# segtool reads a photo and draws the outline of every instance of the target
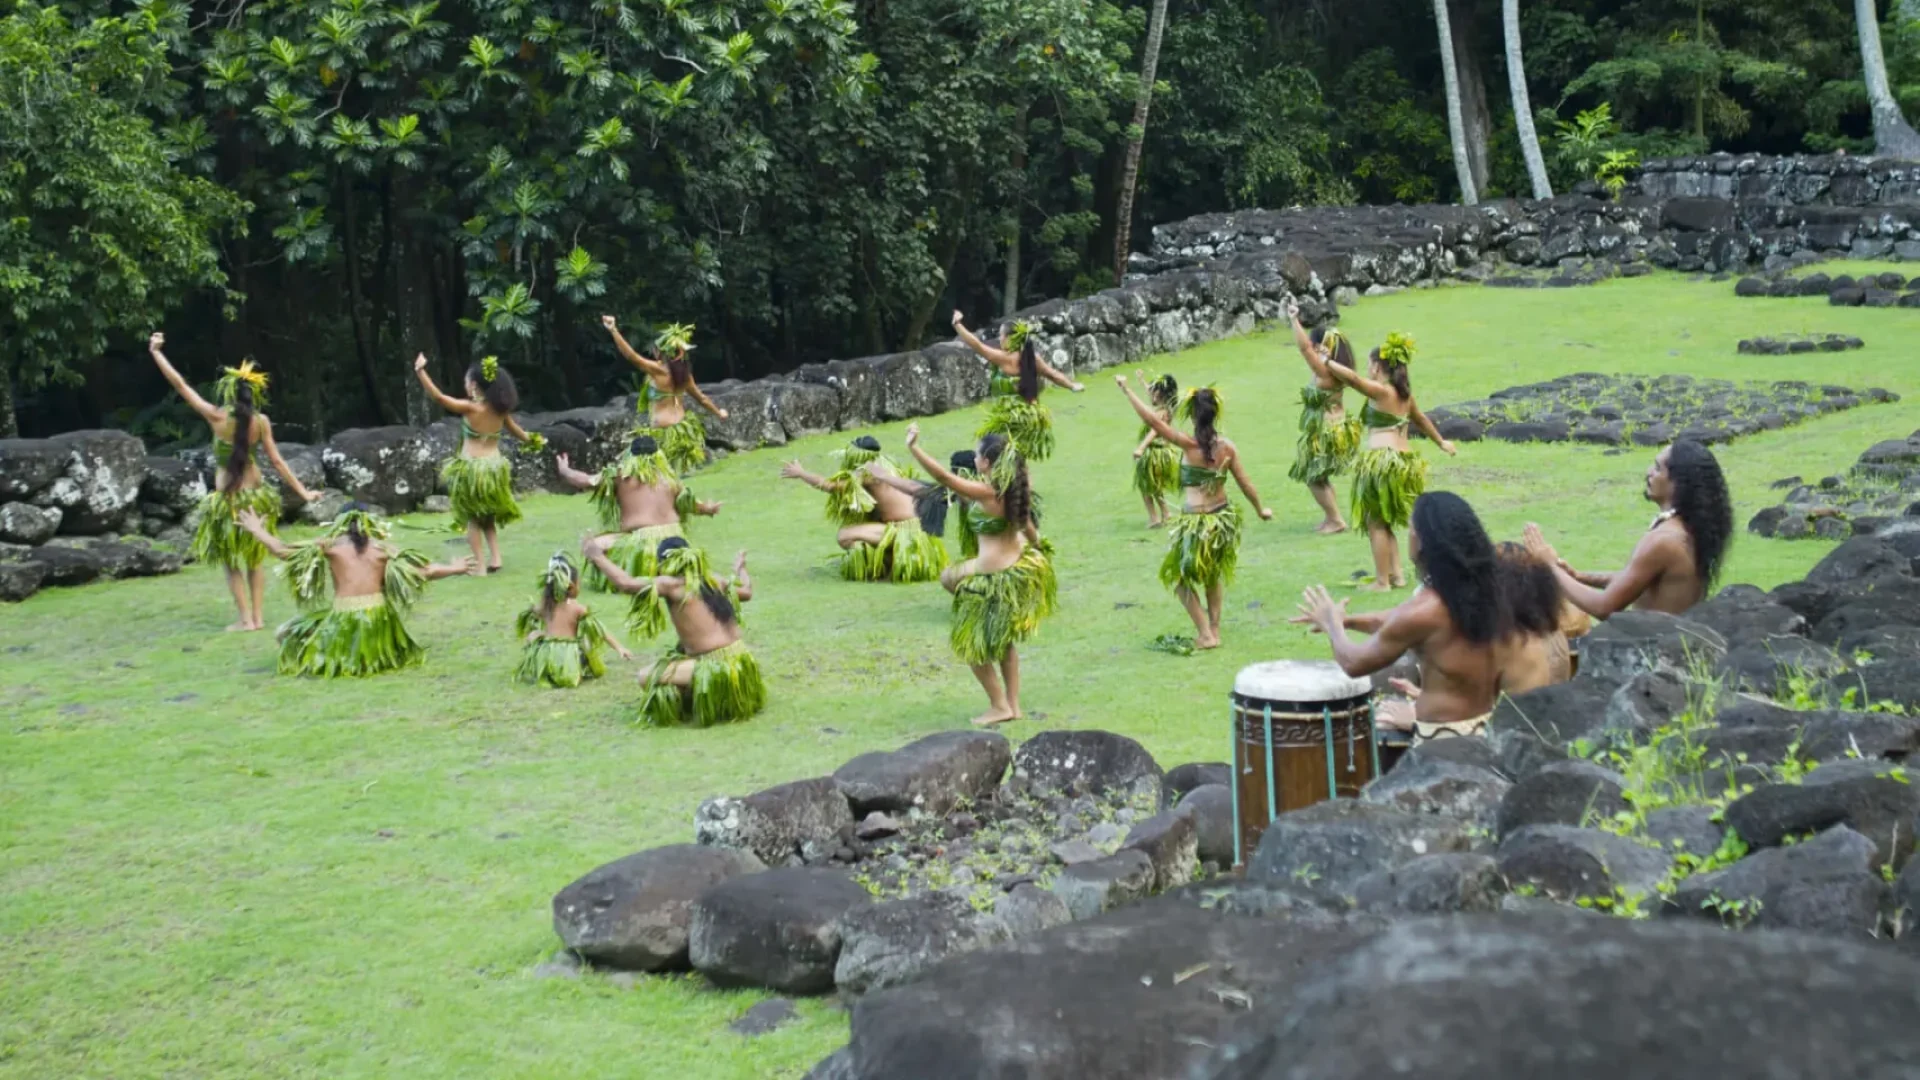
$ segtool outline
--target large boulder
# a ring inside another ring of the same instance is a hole
[[[784,867],[731,878],[702,892],[693,903],[689,927],[689,957],[694,967],[722,987],[760,987],[791,994],[819,994],[831,990],[842,941],[839,929],[846,914],[873,901],[865,889],[839,873],[827,869]]]
[[[1722,662],[1720,672],[1728,688],[1770,696],[1783,693],[1794,679],[1806,679],[1808,686],[1844,672],[1848,666],[1834,649],[1803,637],[1795,636],[1776,636],[1750,641],[1731,649]]]
[[[615,968],[650,972],[688,967],[688,934],[693,902],[705,889],[734,877],[764,869],[760,861],[749,852],[695,845],[675,845],[643,851],[594,869],[556,894],[552,902],[554,929],[568,948],[590,963]]]
[[[1082,793],[1100,795],[1115,792],[1160,794],[1162,769],[1140,743],[1127,737],[1099,730],[1054,730],[1042,732],[1025,742],[1014,757],[1015,774],[1025,780],[1033,792]]]
[[[1377,871],[1395,868],[1420,856],[1469,850],[1472,824],[1462,820],[1368,804],[1349,799],[1336,799],[1277,816],[1265,831],[1247,866],[1248,881],[1292,885],[1335,896],[1351,896],[1360,879]]]
[[[1727,587],[1714,597],[1690,609],[1685,618],[1714,630],[1733,648],[1782,635],[1805,635],[1809,627],[1807,619],[1754,586],[1736,585]]]
[[[210,489],[202,470],[194,463],[178,457],[150,456],[145,460],[145,470],[140,491],[141,505],[163,511],[170,520],[182,521],[194,511]]]
[[[37,593],[44,583],[47,571],[43,565],[35,562],[0,562],[0,602],[16,603],[26,599]]]
[[[1410,751],[1390,772],[1368,784],[1360,794],[1359,801],[1413,813],[1445,816],[1483,824],[1488,823],[1513,784],[1492,768],[1460,762],[1429,752],[1427,748],[1457,742],[1475,742],[1485,749],[1485,740],[1452,740],[1442,740]]]
[[[1606,716],[1606,733],[1613,738],[1643,738],[1668,725],[1688,708],[1687,686],[1680,678],[1662,671],[1650,671],[1636,675],[1620,686],[1609,701]]]
[[[1873,842],[1842,825],[1791,847],[1762,850],[1724,869],[1687,877],[1661,907],[1664,914],[1714,919],[1728,925],[1838,934],[1871,935],[1876,931],[1887,886],[1880,873]]]
[[[1549,743],[1563,744],[1599,731],[1606,723],[1608,709],[1614,693],[1626,679],[1603,680],[1591,675],[1583,660],[1582,672],[1575,679],[1510,696],[1502,695],[1489,720],[1488,730],[1497,745],[1504,747],[1509,735],[1531,736]]]
[[[67,457],[65,450],[49,439],[0,439],[0,500],[23,501],[39,493],[67,470]]]
[[[1616,893],[1651,898],[1672,867],[1669,853],[1602,830],[1561,825],[1540,825],[1523,828],[1503,838],[1497,852],[1500,871],[1511,886],[1530,885],[1552,898],[1563,900],[1615,898]]]
[[[1696,665],[1705,664],[1710,670],[1726,653],[1726,641],[1719,633],[1702,624],[1661,612],[1621,611],[1594,628],[1581,642],[1581,677],[1621,683],[1640,673],[1654,671],[1685,678]]]
[[[750,851],[769,866],[796,865],[830,845],[855,822],[847,800],[832,777],[822,777],[779,785],[742,798],[717,797],[702,801],[695,814],[696,841],[701,844]]]
[[[1250,1017],[1243,1032],[1227,1039],[1208,1065],[1185,1075],[1215,1080],[1372,1080],[1414,1075],[1427,1080],[1612,1080],[1698,1080],[1705,1077],[1894,1076],[1920,1057],[1914,985],[1920,966],[1880,948],[1792,935],[1737,935],[1677,922],[1479,916],[1407,921],[1338,959],[1271,1013]]]
[[[1123,849],[1138,851],[1148,856],[1154,867],[1154,890],[1163,891],[1183,886],[1191,879],[1198,860],[1198,836],[1197,821],[1192,814],[1176,810],[1162,812],[1135,824],[1130,828],[1123,843]]]
[[[1803,835],[1843,824],[1874,843],[1880,863],[1891,863],[1896,870],[1904,866],[1914,847],[1916,827],[1920,825],[1920,794],[1902,766],[1880,760],[1841,760],[1820,765],[1795,784],[1776,784],[1762,787],[1734,801],[1725,810],[1724,821],[1752,846],[1775,847]]]
[[[1858,537],[1841,544],[1819,561],[1803,578],[1807,583],[1833,588],[1850,589],[1889,576],[1910,576],[1910,561],[1891,545],[1879,538]]]
[[[1851,699],[1853,708],[1900,708],[1909,712],[1920,711],[1920,665],[1909,660],[1905,662],[1877,662],[1829,680],[1816,689],[1830,700],[1843,702]]]
[[[327,485],[345,493],[353,499],[378,505],[390,513],[411,512],[436,491],[440,469],[450,452],[441,447],[428,430],[399,426],[346,430],[332,437],[322,453]]]
[[[1176,811],[1194,821],[1197,857],[1204,862],[1211,862],[1220,867],[1230,867],[1234,861],[1234,811],[1232,790],[1223,784],[1205,784],[1191,790],[1179,801]]]
[[[41,587],[74,587],[86,584],[104,576],[107,570],[100,557],[87,548],[49,544],[31,550],[21,561],[38,567],[42,575]]]
[[[61,509],[60,531],[67,535],[91,536],[121,531],[136,509],[145,470],[145,448],[139,439],[119,430],[72,431],[46,440],[64,459],[63,472],[30,499],[36,505]]]
[[[1190,791],[1206,785],[1219,785],[1231,788],[1234,782],[1231,765],[1227,763],[1186,763],[1167,770],[1163,780],[1163,809],[1181,802]]]
[[[1362,910],[1409,914],[1438,914],[1460,912],[1491,912],[1499,909],[1501,898],[1506,892],[1506,883],[1494,858],[1479,854],[1440,854],[1420,857],[1398,867],[1369,875],[1356,884],[1355,901]]]
[[[841,944],[834,971],[834,985],[844,993],[860,994],[908,982],[948,956],[993,944],[1007,937],[1006,925],[979,916],[965,897],[945,892],[930,892],[915,897],[882,903],[855,906],[842,917],[839,929]]]
[[[1550,825],[1582,826],[1608,820],[1628,806],[1623,795],[1624,780],[1617,774],[1586,761],[1567,761],[1547,765],[1518,782],[1500,803],[1495,819],[1498,836],[1504,837],[1529,826]]]
[[[58,508],[43,508],[20,502],[0,503],[0,542],[27,545],[40,545],[52,538],[58,530],[63,512]]]
[[[1203,911],[1162,899],[950,959],[914,982],[860,998],[853,1006],[849,1055],[855,1080],[956,1077],[1099,1078],[1103,1080],[1149,1080],[1186,1076],[1224,1036],[1268,1007],[1376,930],[1376,923],[1312,913],[1266,918]]]
[[[280,444],[279,449],[291,472],[309,491],[318,492],[327,486],[328,478],[323,447],[301,444]],[[267,468],[263,473],[265,483],[280,493],[282,499],[283,515],[291,517],[297,514],[304,504],[275,469]]]
[[[1072,913],[1057,893],[1023,881],[996,896],[991,919],[997,923],[1006,937],[1024,936],[1072,921]]]
[[[950,731],[927,736],[896,750],[863,753],[835,771],[833,778],[857,815],[876,811],[897,814],[916,808],[935,815],[946,814],[962,801],[985,798],[998,786],[1012,759],[1011,745],[1003,735],[986,731]]]

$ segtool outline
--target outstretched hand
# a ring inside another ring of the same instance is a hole
[[[805,473],[804,466],[797,460],[792,460],[783,465],[780,472],[782,478],[794,479],[802,477]]]
[[[721,420],[727,420],[729,415],[728,411],[723,408],[715,410],[715,416]]]
[[[1293,299],[1289,299],[1286,308],[1286,314],[1291,322],[1298,323],[1300,316],[1300,307],[1297,300]]]
[[[1555,550],[1545,539],[1543,532],[1536,523],[1528,522],[1523,531],[1523,541],[1529,553],[1551,565],[1560,561]]]
[[[743,549],[737,553],[733,566],[733,574],[736,579],[745,572],[747,559],[747,551]]]
[[[1450,440],[1442,439],[1439,444],[1439,448],[1449,456],[1457,456],[1457,450],[1455,446]]]
[[[917,422],[909,425],[905,435],[905,445],[911,448],[918,444],[920,433]]]
[[[241,511],[236,517],[236,521],[241,527],[251,531],[263,528],[263,520],[257,512],[249,509]]]
[[[1347,600],[1334,600],[1325,586],[1315,585],[1304,590],[1299,610],[1305,621],[1322,632],[1332,635],[1344,626]]]
[[[957,309],[952,312],[951,321],[951,325],[956,329],[960,327],[964,320],[963,313]]]
[[[1123,389],[1127,389],[1127,377],[1123,374],[1116,374],[1114,377],[1116,385]]]
[[[1274,513],[1272,509],[1264,506],[1259,508],[1258,514],[1262,521],[1271,521],[1274,517]]]
[[[413,367],[416,373],[424,371],[428,365],[429,361],[423,351],[416,356]]]
[[[571,468],[569,455],[563,452],[555,455],[555,461],[557,466],[562,470]]]

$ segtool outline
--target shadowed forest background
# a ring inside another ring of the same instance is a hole
[[[633,385],[596,321],[613,311],[637,339],[664,322],[695,322],[701,379],[752,378],[816,360],[908,350],[942,334],[952,307],[977,319],[1113,285],[1129,135],[1142,135],[1130,249],[1143,249],[1152,224],[1231,207],[1458,199],[1436,7],[1410,0],[1166,0],[1148,124],[1133,126],[1152,0],[500,0],[408,4],[376,0],[0,4],[0,435],[125,426],[159,447],[198,436],[198,426],[157,378],[138,343],[157,325],[191,379],[251,355],[271,371],[281,439],[307,442],[344,427],[427,419],[407,362],[425,350],[445,380],[480,353],[500,354],[535,408],[599,403]],[[1555,190],[1589,180],[1606,153],[1868,151],[1874,146],[1853,3],[1834,0],[1554,0],[1520,5],[1526,84]],[[1481,199],[1530,193],[1512,113],[1500,0],[1445,0],[1469,166]],[[1920,0],[1882,0],[1877,12],[1894,93],[1909,116],[1920,115]]]

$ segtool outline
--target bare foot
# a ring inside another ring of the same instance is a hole
[[[1217,632],[1213,634],[1197,638],[1194,646],[1196,650],[1212,650],[1220,647],[1221,640]]]
[[[1347,532],[1347,525],[1343,522],[1323,522],[1315,528],[1314,532],[1324,535],[1333,535]]]
[[[265,629],[264,622],[260,621],[254,621],[246,628],[248,632],[257,632]]]
[[[484,577],[488,574],[488,570],[482,566],[476,563],[467,572],[467,576]]]
[[[989,728],[1018,718],[1018,714],[1007,708],[990,709],[986,712],[972,719],[971,724],[976,727]]]
[[[1397,590],[1406,587],[1407,581],[1405,577],[1397,575],[1391,579],[1391,588]]]
[[[1395,587],[1388,581],[1384,581],[1376,580],[1376,581],[1360,586],[1358,590],[1368,592],[1378,592],[1382,593],[1391,591]]]
[[[228,633],[245,632],[255,629],[249,621],[243,619],[232,624],[223,629]]]

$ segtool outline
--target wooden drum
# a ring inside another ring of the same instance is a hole
[[[1338,796],[1354,796],[1380,772],[1372,721],[1373,688],[1369,679],[1349,677],[1332,661],[1272,661],[1246,667],[1237,674],[1232,693],[1235,865],[1243,866],[1274,816]]]

